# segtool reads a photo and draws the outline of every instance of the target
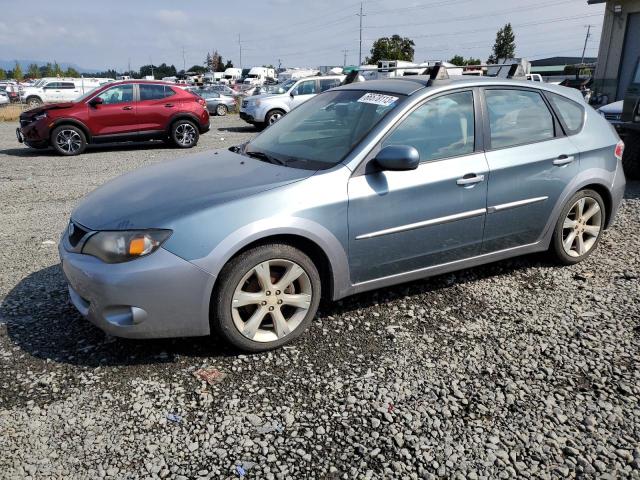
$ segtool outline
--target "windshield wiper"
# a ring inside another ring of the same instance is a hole
[[[267,154],[263,152],[257,151],[247,151],[245,148],[244,154],[252,158],[254,158],[274,164],[284,166],[286,166],[286,162],[273,156]]]

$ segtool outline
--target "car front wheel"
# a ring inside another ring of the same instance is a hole
[[[604,203],[601,196],[593,190],[583,190],[576,193],[566,204],[562,211],[555,228],[551,247],[554,254],[560,262],[568,265],[577,263],[583,260],[593,252],[599,242],[605,226],[605,214]]]
[[[199,133],[195,124],[187,120],[177,120],[172,126],[170,136],[172,143],[179,148],[189,148],[193,147],[197,144],[199,137]]]
[[[72,156],[81,154],[85,151],[87,143],[84,132],[80,128],[70,125],[61,125],[53,130],[51,137],[51,144],[58,153],[65,156]]]
[[[285,345],[300,336],[308,327],[317,310],[321,293],[321,282],[317,268],[308,256],[294,247],[284,244],[269,244],[253,248],[232,259],[221,271],[216,290],[212,299],[214,303],[212,310],[212,326],[222,337],[239,349],[251,352],[265,351]]]

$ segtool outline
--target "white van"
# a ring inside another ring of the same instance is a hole
[[[275,73],[275,69],[271,68],[263,67],[252,67],[244,81],[244,84],[251,85],[262,85],[269,79],[274,80],[277,78]]]
[[[72,101],[89,91],[113,80],[109,78],[47,78],[37,82],[33,86],[25,87],[21,94],[21,100],[32,108],[39,106],[45,103],[51,103]]]

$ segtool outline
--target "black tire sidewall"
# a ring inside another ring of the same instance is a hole
[[[564,206],[556,223],[551,244],[551,248],[557,260],[562,263],[568,265],[576,264],[584,260],[592,254],[596,249],[602,237],[606,220],[606,211],[604,202],[600,194],[595,190],[581,190],[574,194]],[[599,204],[602,214],[602,223],[600,233],[595,243],[591,249],[583,255],[579,257],[572,257],[565,252],[562,241],[562,233],[564,221],[571,208],[579,198],[590,197],[595,199]]]
[[[174,122],[171,127],[170,138],[173,145],[179,148],[191,148],[197,145],[199,139],[199,135],[198,128],[192,120],[181,119]],[[192,126],[195,131],[195,135],[193,143],[189,145],[183,145],[179,143],[176,139],[176,131],[179,126],[184,124],[188,124]]]
[[[82,154],[86,150],[87,142],[85,134],[81,129],[73,125],[61,125],[54,128],[51,134],[51,144],[55,151],[59,154],[65,156],[74,156]],[[81,145],[78,151],[70,153],[64,151],[59,148],[55,139],[61,130],[72,130],[78,133],[81,139]]]
[[[230,260],[221,271],[217,282],[217,286],[212,296],[211,320],[212,332],[218,334],[235,347],[241,350],[249,352],[257,352],[270,350],[278,348],[295,340],[306,331],[317,311],[321,295],[321,281],[317,268],[309,257],[301,251],[289,245],[283,244],[266,244],[251,249]],[[242,278],[250,269],[263,262],[272,259],[285,259],[295,262],[303,268],[309,277],[312,288],[312,301],[306,316],[297,328],[291,333],[285,337],[276,341],[267,343],[253,341],[247,338],[238,331],[231,316],[231,308],[232,298],[236,287]]]
[[[285,114],[285,112],[281,110],[277,109],[276,109],[268,112],[266,117],[265,118],[265,125],[268,126],[272,123],[270,123],[271,117],[275,114],[280,114],[284,116]]]

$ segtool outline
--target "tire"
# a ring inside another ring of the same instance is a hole
[[[228,112],[228,111],[227,107],[223,104],[220,104],[216,106],[216,112],[215,112],[217,116],[225,116]]]
[[[265,118],[265,122],[266,126],[269,126],[276,122],[285,115],[284,111],[277,109],[275,109],[268,112]]]
[[[555,227],[550,249],[559,262],[566,265],[576,264],[588,257],[596,248],[602,236],[606,222],[606,212],[603,198],[594,190],[581,190],[571,197],[562,210]],[[580,210],[579,201],[583,205]]]
[[[636,133],[631,133],[626,136],[624,141],[625,145],[622,162],[625,175],[628,179],[640,179],[640,132]]]
[[[72,125],[61,125],[54,129],[51,135],[51,144],[58,153],[65,156],[72,156],[81,154],[85,151],[87,144],[86,136],[80,128]]]
[[[317,311],[321,295],[321,281],[317,268],[308,256],[294,247],[284,244],[267,244],[250,249],[229,261],[221,271],[212,299],[211,318],[212,329],[238,349],[249,352],[259,352],[275,349],[291,342],[304,333]],[[278,288],[278,283],[286,274],[295,279],[283,287]],[[266,288],[258,272],[264,273],[269,272]],[[238,301],[247,301],[244,305],[234,306]],[[279,321],[273,315],[278,315]],[[269,265],[267,271],[265,265]]]
[[[26,100],[26,104],[31,108],[36,108],[44,104],[43,103],[43,102],[39,97],[35,96],[31,96],[33,97],[28,97]]]
[[[197,145],[199,137],[198,128],[191,120],[181,119],[174,122],[171,127],[170,134],[170,139],[173,145],[179,148],[191,148]]]

